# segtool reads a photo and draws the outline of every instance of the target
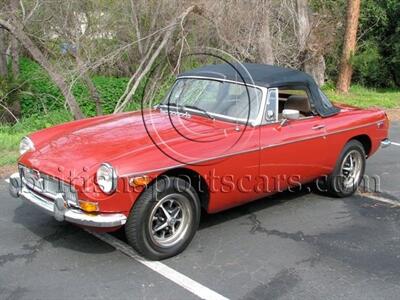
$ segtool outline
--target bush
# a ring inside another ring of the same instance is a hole
[[[9,112],[10,110],[15,117],[19,118],[19,111],[16,105],[15,105],[19,99],[21,91],[24,89],[24,84],[18,80],[14,80],[13,78],[6,78],[0,77],[0,123],[5,122],[15,122],[14,118]]]
[[[21,107],[22,115],[25,116],[40,114],[44,112],[63,110],[65,106],[63,97],[57,86],[53,83],[45,71],[36,63],[26,58],[22,58],[20,66],[21,70],[21,79],[27,83],[27,89],[22,93],[21,102]],[[97,89],[101,97],[104,113],[111,113],[113,110],[119,98],[125,90],[128,78],[122,78],[99,76],[93,76],[92,80]],[[89,92],[85,84],[82,81],[78,81],[73,85],[72,92],[85,115],[88,116],[95,116],[95,104],[92,100]],[[134,96],[134,100],[139,101],[140,93]]]
[[[382,65],[384,59],[381,54],[377,43],[373,41],[367,41],[362,45],[357,53],[352,59],[352,63],[355,70],[353,80],[358,83],[362,85],[369,86],[375,86],[379,87],[384,86],[394,86],[394,82],[390,82],[392,77],[389,73],[388,68]]]

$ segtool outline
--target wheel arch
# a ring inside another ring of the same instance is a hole
[[[353,137],[346,142],[348,142],[352,140],[356,140],[360,142],[363,146],[365,152],[367,156],[368,157],[371,152],[372,146],[372,141],[370,137],[366,134],[362,134]]]
[[[202,175],[195,171],[191,169],[183,167],[178,168],[170,169],[158,175],[154,180],[163,176],[171,176],[180,178],[188,182],[192,186],[199,196],[200,202],[201,207],[206,210],[208,209],[210,194],[209,187],[206,181]]]

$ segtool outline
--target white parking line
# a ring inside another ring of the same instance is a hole
[[[139,255],[130,247],[116,238],[111,235],[107,234],[98,233],[87,230],[85,230],[89,233],[93,235],[99,239],[105,242],[126,255],[132,258],[161,275],[168,279],[202,299],[211,300],[227,300],[229,299],[208,288],[186,276],[158,261],[150,261],[144,258]]]
[[[400,143],[395,142],[391,142],[391,145],[400,146]]]
[[[400,207],[400,201],[398,201],[394,200],[379,196],[375,195],[371,193],[362,193],[358,192],[357,194],[363,197],[364,197],[377,201],[389,204],[393,205],[391,206],[393,207]]]

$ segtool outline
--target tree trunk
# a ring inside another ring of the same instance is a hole
[[[83,74],[83,79],[89,90],[89,92],[95,103],[96,109],[96,113],[98,116],[103,114],[103,111],[101,103],[101,98],[96,87],[93,82],[87,74]]]
[[[297,0],[296,4],[297,12],[297,18],[298,28],[297,33],[300,51],[301,52],[306,51],[308,38],[311,30],[310,25],[308,10],[308,1],[306,0]]]
[[[321,54],[316,54],[309,58],[307,58],[304,64],[304,71],[313,77],[316,83],[320,86],[324,85],[325,79],[325,74],[326,66],[324,56]]]
[[[141,58],[143,58],[144,52],[143,54],[142,39],[139,23],[138,14],[137,15],[138,10],[134,0],[131,0],[130,3],[131,5],[132,19],[135,29],[137,42],[138,44],[138,48]]]
[[[11,63],[12,61],[11,67],[13,78],[16,79],[19,75],[19,48],[18,41],[15,37],[11,37]]]
[[[349,89],[351,83],[351,79],[353,70],[350,61],[351,57],[354,53],[356,46],[357,31],[358,27],[360,12],[360,0],[347,0],[347,10],[346,27],[342,55],[341,59],[339,75],[337,85],[336,87],[337,91],[347,93]]]
[[[79,56],[79,54],[76,54],[75,57],[78,67],[82,73],[82,78],[84,81],[89,90],[90,95],[93,100],[95,104],[96,110],[96,115],[102,115],[103,113],[100,94],[99,93],[96,87],[91,79],[85,71],[84,73],[83,64]]]
[[[271,1],[267,0],[266,1],[262,1],[262,8],[264,17],[263,22],[261,26],[259,40],[259,46],[258,44],[260,54],[261,62],[263,63],[270,64],[274,64],[274,58],[271,38],[270,29],[270,2]]]
[[[13,78],[15,79],[18,77],[19,73],[19,44],[17,39],[16,38],[12,36],[10,41],[11,49],[11,67]],[[10,6],[13,14],[16,14],[17,11],[19,6],[19,0],[11,0],[10,2]]]
[[[322,54],[321,54],[310,45],[310,37],[312,33],[311,29],[309,11],[308,0],[297,0],[296,4],[297,20],[297,36],[299,47],[300,57],[302,57],[302,67],[304,71],[313,77],[313,78],[319,86],[323,85],[325,81],[325,68],[326,70],[325,60]]]
[[[6,41],[6,36],[7,32],[4,29],[0,28],[0,77],[7,77],[8,73],[7,64],[7,57],[6,50],[7,52]]]
[[[33,42],[30,38],[22,29],[22,25],[20,24],[14,19],[12,23],[10,23],[5,20],[0,18],[0,25],[10,31],[10,32],[26,49],[31,55],[48,73],[51,78],[61,91],[75,119],[80,119],[84,117],[83,113],[77,103],[75,98],[72,94],[66,80],[63,75],[59,73],[56,69],[47,59],[40,50]]]

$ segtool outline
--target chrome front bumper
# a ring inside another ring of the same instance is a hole
[[[381,147],[384,148],[389,147],[391,144],[391,140],[388,138],[387,138],[381,141]]]
[[[86,226],[104,228],[109,228],[121,226],[125,224],[127,219],[125,215],[117,213],[115,214],[88,214],[76,208],[68,207],[62,193],[58,194],[54,202],[31,190],[22,184],[18,173],[13,173],[8,180],[9,184],[9,191],[12,197],[19,197],[33,204],[49,214],[55,217],[56,220],[61,221],[67,221],[76,224]]]

